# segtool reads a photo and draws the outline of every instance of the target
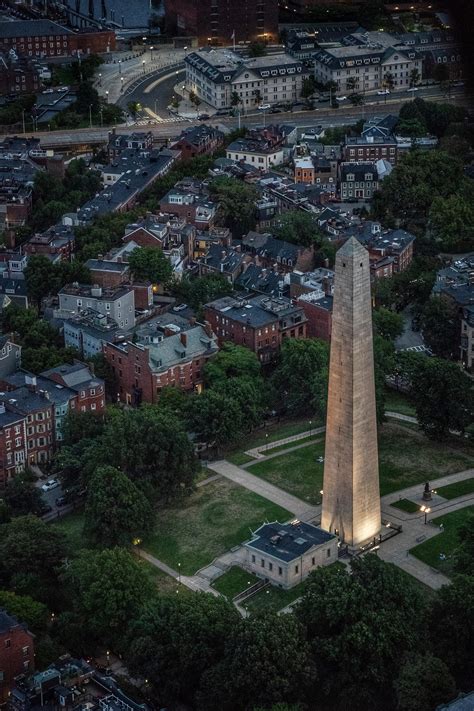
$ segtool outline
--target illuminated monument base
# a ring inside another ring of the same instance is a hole
[[[373,351],[369,258],[368,251],[352,236],[337,253],[336,260],[330,362],[322,511],[321,528],[339,536],[342,542],[352,549],[357,549],[378,537],[381,530],[381,521]]]

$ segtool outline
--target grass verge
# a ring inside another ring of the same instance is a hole
[[[410,550],[411,554],[428,565],[439,570],[448,576],[453,573],[454,555],[459,545],[459,541],[458,532],[460,527],[465,521],[468,516],[474,514],[474,506],[471,506],[449,513],[432,520],[438,525],[443,523],[443,531],[432,538],[419,544]]]
[[[259,581],[258,577],[248,572],[238,566],[233,566],[222,575],[217,578],[211,583],[212,587],[226,597],[227,599],[232,600],[235,596]]]

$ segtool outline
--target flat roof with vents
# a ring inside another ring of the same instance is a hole
[[[264,524],[253,533],[253,539],[246,544],[250,548],[265,553],[283,561],[288,562],[298,558],[312,548],[324,545],[335,538],[335,536],[311,524],[296,520],[289,523],[283,524],[276,522]]]

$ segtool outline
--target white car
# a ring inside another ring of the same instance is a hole
[[[418,91],[418,87],[412,87],[407,89],[407,92],[414,92]]]
[[[184,310],[187,308],[187,304],[184,303],[174,306],[172,310],[175,312],[179,312]]]
[[[340,102],[347,100],[347,96],[343,96],[337,97],[336,95],[335,99]]]
[[[391,92],[387,89],[385,89],[377,92],[377,95],[383,96],[384,95],[389,95],[390,93]]]
[[[52,480],[49,480],[44,484],[41,487],[43,491],[47,492],[56,488],[60,485],[58,480],[54,479],[50,479]]]
[[[271,105],[269,104],[261,104],[258,108],[258,110],[267,110],[271,109]]]

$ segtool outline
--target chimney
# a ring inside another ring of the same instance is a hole
[[[208,321],[204,321],[203,327],[207,336],[210,338],[211,338],[214,336],[211,325]]]
[[[175,335],[175,331],[166,326],[165,325],[164,332],[164,337],[168,337],[174,335]]]
[[[2,401],[0,404],[0,414],[5,414],[5,405]]]
[[[187,346],[187,334],[183,332],[181,332],[180,335],[180,340],[182,345],[186,348]]]
[[[27,375],[26,377],[25,375],[25,384],[28,388],[34,392],[36,391],[37,383],[37,379],[35,375],[31,376]]]

